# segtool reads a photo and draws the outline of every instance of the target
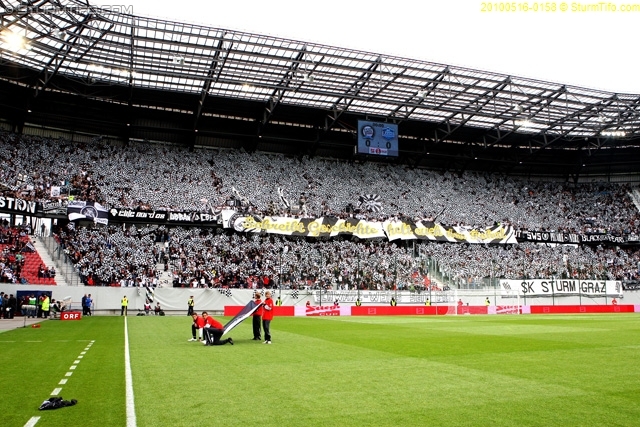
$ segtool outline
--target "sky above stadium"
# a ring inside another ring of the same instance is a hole
[[[624,10],[630,2],[574,2],[570,1],[494,3],[474,0],[393,0],[389,1],[333,0],[312,1],[292,0],[233,0],[229,1],[185,0],[89,0],[94,5],[130,4],[133,14],[291,39],[476,69],[613,92],[640,94],[640,79],[636,70],[637,25],[640,20],[640,11]]]

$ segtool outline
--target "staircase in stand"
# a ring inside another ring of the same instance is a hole
[[[52,266],[56,269],[56,274],[55,279],[42,279],[38,278],[36,282],[28,281],[31,283],[50,284],[54,284],[67,286],[67,283],[64,277],[64,275],[60,274],[60,269],[57,263],[52,259],[42,241],[38,238],[32,238],[32,242],[36,250],[36,252],[41,263],[47,267]],[[37,271],[39,264],[36,267],[36,275]],[[42,282],[44,281],[52,281],[50,282]]]
[[[156,270],[160,273],[158,278],[160,287],[173,287],[173,276],[170,268],[166,271],[164,271],[164,263],[158,262],[156,265]],[[156,244],[158,251],[162,250],[164,246],[161,242]]]
[[[55,266],[44,247],[39,247],[37,239],[32,236],[24,236],[19,239],[25,243],[30,242],[35,250],[35,252],[22,250],[21,254],[24,259],[24,263],[21,268],[21,277],[27,280],[28,284],[39,285],[55,285],[60,284],[60,279],[57,274],[55,278],[38,277],[41,264],[46,267]],[[0,251],[3,251],[8,245],[6,244],[0,244]]]

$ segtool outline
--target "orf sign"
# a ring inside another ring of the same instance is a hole
[[[81,320],[82,316],[82,312],[73,311],[69,311],[67,312],[62,312],[61,315],[60,319],[63,320]]]

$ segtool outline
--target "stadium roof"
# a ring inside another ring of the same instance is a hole
[[[636,155],[640,133],[640,95],[613,93],[458,67],[286,39],[132,15],[126,6],[99,9],[82,0],[0,0],[0,93],[25,102],[2,102],[2,107],[12,111],[11,119],[43,124],[72,123],[71,117],[102,123],[106,130],[120,129],[128,137],[159,136],[163,132],[196,133],[191,144],[208,135],[218,138],[270,138],[310,144],[314,150],[322,147],[354,145],[355,119],[364,118],[400,123],[401,149],[418,163],[433,155],[452,156],[466,168],[479,157],[504,162],[510,169],[526,163],[557,163],[558,151],[583,151],[587,157],[607,149],[607,157],[597,161],[621,172],[639,170],[639,161],[629,157],[631,148]],[[564,153],[561,168],[584,166],[584,156]],[[144,111],[151,111],[168,126],[158,125]]]

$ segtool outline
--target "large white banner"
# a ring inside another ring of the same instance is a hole
[[[566,296],[573,295],[620,297],[623,292],[622,281],[557,279],[532,279],[530,280],[500,280],[500,287],[502,291],[511,293],[516,292],[523,296]]]

